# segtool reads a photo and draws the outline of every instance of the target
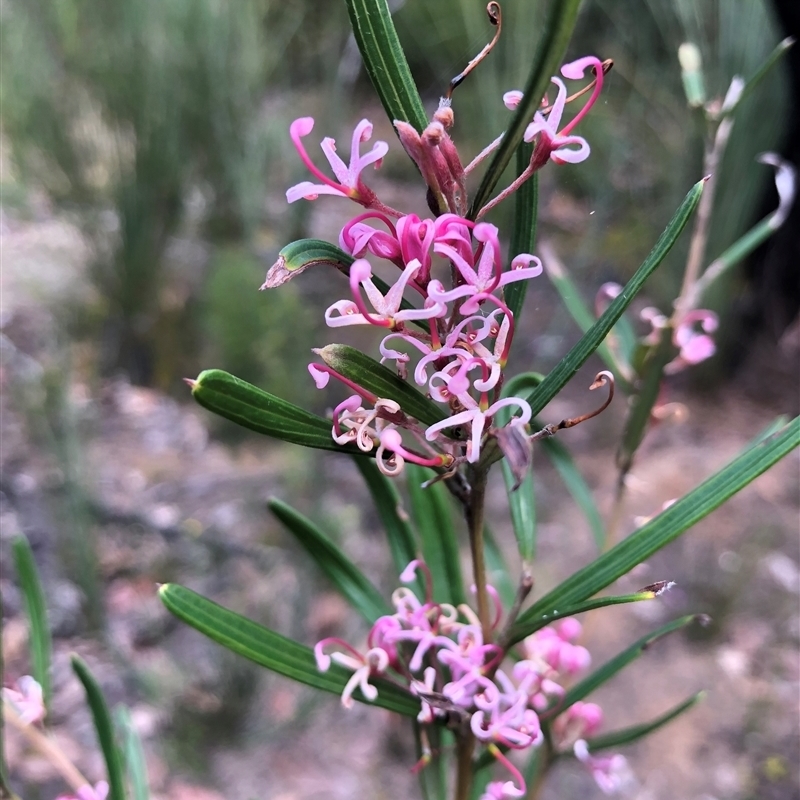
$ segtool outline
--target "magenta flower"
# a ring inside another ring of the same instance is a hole
[[[397,282],[384,294],[377,288],[372,280],[372,272],[370,264],[364,259],[358,259],[350,266],[350,284],[354,300],[341,300],[331,305],[325,312],[326,323],[331,327],[339,327],[358,324],[370,324],[383,327],[394,328],[404,321],[428,319],[445,316],[447,309],[445,304],[427,299],[423,308],[400,310],[405,288],[409,284],[420,269],[421,265],[417,259],[406,266]],[[361,296],[360,287],[363,288],[376,313],[374,314],[368,310]]]
[[[603,718],[602,709],[597,704],[577,701],[553,721],[552,730],[561,748],[578,740],[590,736],[598,730],[602,724]]]
[[[2,696],[3,702],[8,703],[18,714],[22,723],[27,725],[36,723],[44,719],[46,712],[41,685],[32,676],[26,675],[19,678],[15,683],[13,688],[2,687]]]
[[[321,142],[321,147],[338,181],[332,180],[316,167],[308,155],[301,140],[311,132],[314,126],[314,119],[310,117],[303,117],[294,121],[290,127],[290,136],[304,164],[322,183],[301,182],[286,191],[287,202],[291,203],[302,198],[312,200],[323,194],[347,197],[367,207],[371,207],[377,202],[375,195],[361,180],[361,173],[367,166],[374,164],[377,168],[388,151],[388,144],[380,140],[364,155],[360,155],[360,145],[371,138],[373,127],[371,123],[365,119],[360,121],[353,132],[349,165],[345,164],[337,154],[334,139],[327,137]]]
[[[109,793],[109,784],[105,781],[100,781],[93,787],[88,784],[78,789],[76,794],[59,795],[55,800],[105,800]]]

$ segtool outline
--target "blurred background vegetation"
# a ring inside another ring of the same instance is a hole
[[[108,545],[98,556],[94,522],[108,521],[88,497],[105,478],[87,472],[85,447],[98,426],[73,388],[78,381],[101,406],[114,377],[189,401],[181,378],[218,366],[299,404],[324,409],[304,370],[309,348],[326,341],[320,321],[333,296],[314,280],[299,279],[273,293],[256,291],[281,246],[317,231],[328,200],[286,206],[284,191],[307,176],[287,137],[292,119],[312,114],[317,122],[307,148],[322,165],[317,143],[324,135],[336,136],[345,157],[353,124],[366,114],[377,123],[382,115],[349,32],[345,3],[265,0],[5,0],[0,6],[0,43],[3,224],[14,228],[55,218],[80,232],[82,264],[75,277],[88,291],[74,292],[33,263],[14,264],[6,252],[4,273],[24,272],[25,284],[50,284],[33,292],[48,313],[26,325],[7,293],[2,318],[4,376],[16,376],[11,399],[23,412],[31,446],[50,450],[59,473],[52,486],[64,573],[80,588],[90,627],[102,631],[105,600],[99,572],[109,569]],[[733,75],[751,76],[780,39],[768,0],[586,0],[568,58],[590,53],[615,60],[603,97],[578,131],[592,143],[592,157],[579,168],[550,168],[542,176],[540,219],[588,300],[602,281],[624,281],[636,269],[687,190],[702,174],[703,128],[685,102],[677,56],[678,45],[691,40],[702,52],[708,98],[724,96]],[[787,80],[781,63],[740,108],[720,176],[706,263],[746,231],[762,211],[773,173],[754,161],[756,154],[779,145],[786,116]],[[465,162],[502,131],[509,114],[502,103],[502,92],[524,85],[545,0],[503,0],[505,27],[497,49],[454,93],[455,137]],[[390,0],[401,39],[428,110],[490,36],[483,0]],[[538,336],[517,349],[528,368],[546,369],[559,355],[564,331],[575,332],[567,314],[544,307],[531,326]],[[387,178],[423,202],[416,174],[384,120],[377,126],[392,148],[376,180]],[[686,235],[648,287],[649,298],[666,310],[678,289],[688,243]],[[322,484],[324,473],[294,452],[280,467],[288,491],[298,491],[297,465],[303,463]],[[731,309],[744,284],[738,272],[711,298],[716,309]],[[191,716],[173,740],[193,750],[198,719]],[[3,491],[16,502],[25,496],[6,460]],[[188,559],[197,573],[212,573],[217,549]],[[219,526],[239,531],[238,511],[221,502]],[[263,518],[262,498],[248,484],[240,502]],[[160,552],[158,580],[168,579],[178,555]],[[232,676],[221,696],[232,697],[242,676],[224,663],[217,672]],[[156,527],[172,545],[181,532],[167,515]],[[229,728],[203,706],[210,738]],[[253,574],[231,571],[218,580],[254,586]],[[333,529],[349,530],[354,511],[341,507]],[[284,594],[294,602],[314,605],[291,584]],[[509,221],[510,203],[492,217],[501,228]],[[323,487],[309,503],[323,507],[328,500]],[[153,695],[179,681],[154,680]],[[261,588],[255,605],[281,593]],[[140,518],[125,517],[114,524],[142,526]],[[300,626],[296,609],[283,620]],[[251,683],[241,680],[245,706]],[[164,437],[177,427],[169,416]],[[231,427],[214,430],[232,438]]]
[[[124,373],[134,382],[176,391],[178,378],[211,359],[254,381],[280,381],[282,368],[304,350],[299,324],[287,340],[284,326],[303,306],[293,286],[275,295],[247,296],[279,246],[302,233],[305,208],[285,209],[281,192],[301,170],[285,131],[294,115],[314,113],[318,132],[337,133],[346,141],[349,123],[374,101],[347,27],[344,5],[327,4],[323,16],[314,1],[287,3],[253,0],[230,4],[209,0],[128,0],[110,5],[99,0],[10,1],[2,7],[3,131],[15,167],[5,175],[4,198],[22,208],[30,191],[44,192],[54,211],[70,215],[90,243],[93,302],[87,307],[59,309],[59,315],[78,337],[95,342],[98,374]],[[694,41],[703,53],[708,97],[723,96],[733,75],[752,75],[779,38],[766,4],[757,0],[627,0],[586,2],[569,56],[592,52],[616,61],[602,101],[585,125],[594,155],[581,170],[551,170],[545,180],[558,181],[574,201],[587,201],[595,212],[578,243],[563,212],[556,220],[574,271],[594,285],[600,278],[626,278],[701,168],[702,130],[684,101],[676,55],[680,42]],[[753,163],[754,156],[779,141],[786,97],[778,68],[742,108],[723,166],[708,253],[712,257],[744,231],[758,210],[770,171]],[[396,21],[421,91],[431,109],[448,82],[481,47],[489,35],[483,4],[472,0],[397,3]],[[457,90],[455,136],[465,155],[473,154],[502,130],[508,113],[500,102],[503,91],[522,84],[536,40],[537,2],[506,0],[506,29],[494,54]],[[651,291],[663,300],[672,296],[680,276],[677,268],[660,272]],[[393,177],[414,179],[409,165],[395,146],[385,168]]]

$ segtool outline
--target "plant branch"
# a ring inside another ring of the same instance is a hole
[[[489,643],[491,635],[491,629],[488,598],[486,586],[486,570],[484,546],[484,516],[487,475],[486,471],[479,468],[473,468],[470,482],[471,486],[470,502],[465,511],[466,520],[468,525],[475,586],[476,585],[477,611],[482,630],[484,643]]]

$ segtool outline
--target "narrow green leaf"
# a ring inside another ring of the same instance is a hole
[[[540,107],[541,101],[550,85],[551,76],[557,75],[574,28],[581,0],[561,0],[550,4],[550,9],[524,90],[524,94],[497,150],[485,173],[473,200],[468,215],[469,219],[475,219],[482,206],[489,200],[492,192],[509,163],[514,153],[522,142],[525,130]]]
[[[317,351],[326,364],[349,380],[381,398],[393,400],[398,403],[403,411],[428,426],[445,419],[447,415],[443,409],[425,396],[410,384],[399,377],[396,372],[355,348],[341,344],[330,344]]]
[[[546,273],[552,284],[558,293],[565,307],[583,333],[589,332],[596,320],[594,315],[584,301],[577,286],[557,258],[553,256],[543,258]],[[617,379],[621,389],[627,392],[631,389],[630,384],[632,373],[630,366],[619,359],[607,341],[602,341],[598,346],[596,352],[608,369],[612,371]],[[613,335],[613,331],[608,335]]]
[[[796,418],[780,431],[768,439],[746,449],[729,464],[593,562],[577,572],[538,601],[519,618],[516,630],[558,609],[574,606],[590,598],[676,538],[721,505],[800,444],[800,418]],[[521,636],[515,635],[512,642],[520,641]]]
[[[517,489],[513,490],[515,479],[509,466],[504,458],[502,465],[502,470],[510,509],[512,525],[521,559],[525,563],[530,563],[535,556],[536,540],[536,519],[535,492],[532,467]],[[502,391],[502,397],[516,396],[525,391],[536,387],[543,379],[542,375],[532,372],[518,375],[506,382]],[[504,408],[498,412],[498,425],[506,425],[511,417],[509,411]]]
[[[272,512],[295,537],[338,590],[369,623],[374,623],[380,616],[392,614],[392,610],[376,588],[333,542],[313,523],[297,511],[281,501],[273,498],[268,501],[267,506]]]
[[[666,365],[671,361],[676,349],[672,341],[673,328],[668,325],[659,331],[660,338],[658,344],[652,347],[646,357],[641,370],[641,379],[637,393],[633,396],[627,413],[622,436],[616,457],[616,464],[624,476],[632,466],[634,457],[647,431],[652,410],[658,398]]]
[[[534,254],[536,242],[538,207],[538,173],[536,173],[516,192],[515,205],[514,226],[510,249],[511,259],[522,253]],[[515,281],[504,288],[504,298],[515,319],[519,317],[524,301],[529,281]],[[523,142],[517,147],[516,164],[516,172],[517,178],[528,165],[533,151],[533,145]]]
[[[534,414],[538,414],[556,395],[604,340],[648,278],[662,262],[684,228],[698,203],[703,190],[704,181],[700,181],[691,189],[647,258],[624,288],[590,329],[547,376],[528,398]]]
[[[549,709],[546,713],[547,718],[551,718],[565,711],[576,702],[582,700],[643,654],[654,642],[669,634],[687,626],[696,619],[696,615],[687,615],[672,621],[653,632],[642,637],[632,645],[594,671],[567,691],[566,695],[559,701],[553,709]]]
[[[644,589],[632,594],[600,597],[570,606],[557,609],[551,613],[534,618],[525,617],[525,621],[518,621],[512,632],[513,641],[519,641],[546,626],[562,618],[570,617],[593,610],[610,606],[656,599],[658,592],[654,590]]]
[[[567,489],[586,518],[595,542],[600,550],[604,546],[605,538],[605,527],[591,490],[579,470],[566,446],[554,437],[540,440],[539,444],[556,469],[563,481]]]
[[[108,775],[109,791],[108,800],[125,800],[126,793],[122,760],[115,738],[113,724],[109,710],[99,685],[86,664],[79,656],[72,654],[71,661],[73,670],[83,685],[92,715],[95,729],[103,753]]]
[[[407,513],[402,507],[402,501],[393,481],[381,473],[373,462],[360,458],[354,458],[354,463],[365,480],[385,530],[396,573],[399,575],[411,561],[418,557],[417,544]]]
[[[356,42],[360,51],[367,71],[390,121],[400,120],[410,123],[420,132],[427,126],[428,121],[390,14],[386,0],[346,0],[349,14]]]
[[[191,384],[193,398],[201,405],[214,413],[249,429],[268,436],[307,447],[356,454],[362,453],[353,445],[339,446],[332,438],[330,421],[298,407],[221,370],[213,369],[204,371]]]
[[[421,484],[434,476],[433,471],[407,463],[405,468],[413,518],[419,532],[423,557],[433,577],[433,597],[435,602],[457,605],[466,602],[461,571],[459,549],[449,498],[446,488],[439,482],[422,489]]]
[[[415,720],[414,725],[416,748],[418,760],[424,759],[428,761],[418,772],[419,783],[423,800],[445,800],[449,797],[448,788],[448,754],[452,747],[452,734],[440,726],[428,725],[422,726]]]
[[[29,626],[29,638],[33,676],[42,688],[45,707],[49,710],[52,698],[51,665],[52,642],[47,618],[46,601],[43,588],[29,542],[23,535],[12,540],[12,551]]]
[[[332,662],[327,672],[319,672],[311,649],[258,624],[215,603],[180,585],[167,584],[160,587],[159,594],[166,608],[173,614],[208,637],[230,650],[264,667],[293,680],[333,694],[340,694],[353,673],[340,665]],[[419,701],[408,692],[384,679],[369,679],[378,689],[378,696],[372,704],[408,716],[416,716],[420,709]],[[370,704],[357,689],[352,696],[355,700]]]
[[[786,37],[780,42],[767,57],[757,70],[747,81],[737,101],[732,108],[726,110],[725,115],[729,115],[733,113],[772,69],[791,48],[795,45],[796,41],[793,37]]]
[[[611,732],[586,740],[590,754],[601,749],[616,748],[637,741],[671,721],[704,699],[706,693],[701,691],[671,709],[652,721]]]
[[[277,288],[302,273],[310,267],[326,264],[339,270],[343,275],[349,276],[350,267],[356,259],[338,247],[326,241],[317,239],[301,239],[287,245],[279,252],[277,261],[268,271],[265,282],[260,288],[263,290]],[[386,295],[390,288],[388,284],[377,276],[373,276],[372,281],[382,294]],[[400,309],[409,310],[414,308],[410,302],[404,298],[400,302]],[[423,321],[416,320],[412,321],[427,332],[428,328]]]
[[[122,739],[125,765],[131,791],[131,800],[149,800],[148,776],[145,756],[140,737],[133,726],[129,710],[124,706],[120,705],[115,710],[115,720]]]
[[[535,493],[532,470],[524,477],[518,488],[514,490],[515,478],[505,458],[502,463],[502,470],[508,498],[512,524],[520,556],[523,563],[531,563],[535,555],[536,535],[536,520]]]
[[[487,570],[487,580],[497,591],[506,609],[510,607],[516,595],[516,590],[502,553],[492,532],[488,527],[484,527],[484,535],[485,555]]]
[[[355,258],[331,243],[318,239],[301,239],[287,245],[279,251],[277,261],[268,271],[265,282],[261,287],[262,290],[276,288],[304,272],[309,267],[325,264],[332,266],[348,275],[349,269]]]

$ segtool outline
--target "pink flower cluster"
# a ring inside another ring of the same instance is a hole
[[[581,624],[573,618],[564,619],[529,636],[520,644],[520,657],[508,671],[501,668],[507,654],[498,644],[485,642],[480,624],[471,608],[465,605],[457,607],[432,602],[430,573],[424,562],[413,560],[399,577],[403,583],[411,583],[419,573],[427,582],[427,597],[422,603],[410,588],[400,587],[391,596],[396,613],[377,619],[367,636],[367,649],[363,654],[339,638],[326,638],[316,644],[314,651],[319,671],[327,671],[334,662],[354,671],[342,694],[342,704],[350,709],[357,688],[366,701],[375,701],[379,689],[370,681],[378,677],[406,687],[422,701],[418,721],[424,724],[445,723],[467,724],[479,742],[489,747],[496,758],[510,770],[516,781],[490,783],[483,800],[523,796],[525,789],[521,776],[497,748],[520,750],[540,745],[544,737],[539,715],[555,716],[551,727],[556,744],[568,750],[598,729],[602,721],[602,710],[593,703],[575,703],[560,714],[557,709],[566,692],[559,680],[586,670],[591,662],[590,653],[576,642],[581,633]],[[504,614],[497,592],[488,586],[495,608],[493,627],[497,628]],[[595,759],[588,767],[602,773]]]
[[[339,444],[354,443],[365,452],[375,449],[377,465],[385,474],[396,475],[407,461],[430,467],[452,468],[463,462],[478,462],[486,435],[491,435],[497,412],[506,406],[512,410],[509,425],[524,431],[532,416],[528,402],[518,397],[501,398],[503,373],[514,333],[514,317],[504,298],[504,287],[542,274],[541,260],[528,253],[516,254],[506,270],[497,226],[466,218],[466,178],[469,170],[501,142],[497,139],[465,170],[449,133],[454,117],[449,98],[444,100],[421,135],[407,122],[395,121],[398,137],[428,183],[430,203],[437,217],[422,219],[414,214],[404,214],[381,203],[361,177],[365,167],[380,165],[389,145],[379,140],[362,156],[360,147],[371,139],[373,126],[363,119],[353,132],[349,164],[340,159],[333,138],[324,138],[321,146],[336,179],[330,178],[312,162],[301,140],[313,131],[313,118],[295,119],[289,132],[302,161],[319,182],[298,183],[287,191],[287,200],[314,199],[323,193],[349,198],[368,209],[342,227],[338,245],[355,259],[349,269],[350,295],[330,305],[324,315],[328,326],[372,325],[386,330],[379,347],[383,362],[393,363],[401,377],[411,380],[430,398],[447,406],[445,419],[425,426],[403,412],[393,398],[380,398],[344,377],[329,364],[310,363],[309,370],[319,388],[326,386],[332,374],[354,392],[334,409],[332,435]],[[577,163],[590,155],[587,141],[570,133],[595,102],[601,89],[605,65],[594,56],[565,65],[561,74],[576,81],[592,70],[595,79],[571,99],[561,78],[552,78],[559,92],[553,106],[536,111],[525,133],[526,141],[536,142],[534,156],[524,175],[476,215],[478,219],[551,159],[556,163]],[[591,89],[591,97],[578,114],[564,127],[561,122],[567,102]],[[400,271],[387,285],[377,280],[369,258],[389,262]],[[504,96],[509,108],[519,103],[522,96],[518,91]]]

